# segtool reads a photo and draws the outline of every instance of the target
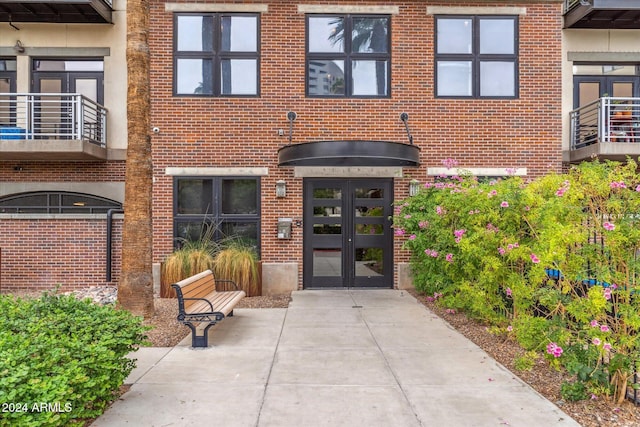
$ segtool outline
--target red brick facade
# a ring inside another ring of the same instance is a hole
[[[399,113],[408,112],[411,132],[421,151],[420,168],[404,168],[403,177],[394,179],[395,199],[406,198],[410,179],[426,182],[428,167],[441,167],[443,158],[455,158],[461,167],[488,167],[527,168],[530,178],[561,169],[562,157],[561,140],[561,2],[524,2],[507,5],[527,9],[519,18],[519,97],[515,99],[439,99],[434,97],[434,16],[427,13],[427,6],[450,6],[452,2],[398,1],[399,12],[391,17],[391,97],[375,99],[326,99],[305,97],[305,14],[298,12],[298,4],[328,4],[321,2],[263,0],[269,10],[260,16],[260,97],[173,97],[173,13],[165,10],[165,1],[151,0],[150,41],[151,58],[152,124],[161,130],[152,136],[154,169],[153,224],[153,261],[159,264],[173,249],[173,177],[164,173],[167,167],[268,167],[268,174],[261,177],[261,259],[267,263],[298,262],[301,287],[303,240],[302,229],[294,227],[291,240],[277,240],[276,226],[278,217],[302,218],[302,178],[295,178],[293,168],[278,167],[277,150],[288,142],[287,111],[298,113],[293,130],[293,143],[329,140],[378,140],[407,142],[407,135]],[[70,287],[105,284],[106,220],[53,220],[0,219],[0,278],[2,287],[49,288],[58,284]],[[28,163],[22,172],[13,171],[13,163],[0,162],[0,181],[40,182],[79,181],[124,181],[124,162],[88,163]],[[505,2],[454,2],[463,7],[505,7]],[[114,282],[118,279],[120,247],[118,223],[114,251]],[[287,197],[275,198],[276,181],[287,181]],[[400,250],[401,241],[395,241],[395,263],[407,261],[407,254]],[[390,2],[353,0],[348,5],[381,6]]]
[[[105,218],[87,219],[4,219],[0,221],[0,291],[19,290],[51,290],[59,286],[61,291],[106,284],[107,241],[106,222]],[[113,220],[112,282],[116,283],[120,273],[121,255],[121,233],[122,219]]]
[[[15,289],[27,289],[48,290],[60,286],[63,291],[91,286],[106,284],[106,215],[88,216],[92,219],[66,219],[58,214],[57,218],[47,219],[45,215],[22,216],[14,215],[9,218],[0,218],[0,291]],[[94,193],[99,194],[101,184],[107,182],[122,182],[124,178],[124,162],[85,162],[79,163],[14,161],[0,163],[0,183],[18,182],[27,184],[48,183],[70,183],[77,182],[96,183]],[[113,224],[113,262],[112,279],[115,283],[119,275],[121,254],[121,219],[114,219]],[[17,165],[22,170],[14,170]]]
[[[152,124],[162,131],[153,137],[155,178],[154,195],[154,262],[160,262],[172,250],[172,177],[165,175],[165,167],[266,167],[270,173],[262,178],[262,259],[266,262],[297,262],[302,266],[302,230],[294,228],[293,239],[284,241],[276,238],[277,217],[302,218],[302,179],[294,177],[293,168],[278,168],[277,150],[288,142],[287,111],[297,112],[293,133],[293,143],[327,140],[385,140],[407,142],[407,136],[399,115],[407,111],[414,141],[421,149],[421,168],[404,168],[404,178],[395,179],[395,196],[397,200],[407,195],[408,183],[413,178],[426,181],[426,167],[440,167],[442,158],[456,158],[461,167],[526,167],[531,177],[561,168],[561,4],[525,2],[526,12],[519,20],[519,98],[508,100],[465,100],[435,99],[434,94],[434,17],[427,14],[427,5],[450,5],[446,2],[407,1],[399,3],[399,14],[392,16],[391,98],[381,99],[322,99],[305,97],[305,14],[297,12],[300,1],[267,1],[268,12],[261,14],[261,37],[260,96],[254,98],[172,97],[172,13],[165,11],[165,1],[153,1],[151,14],[152,88]],[[275,183],[281,179],[287,181],[287,198],[275,198]],[[350,5],[385,5],[389,2],[353,1]],[[463,6],[504,6],[504,3],[478,2]],[[396,242],[395,262],[407,261]],[[284,136],[278,136],[278,129],[285,129]]]

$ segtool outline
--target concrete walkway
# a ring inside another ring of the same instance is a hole
[[[175,348],[144,348],[137,351],[138,366],[126,382],[133,385],[93,426],[184,426],[199,425],[304,427],[327,426],[401,426],[580,426],[576,422],[406,293],[392,290],[316,291],[294,291],[289,309],[237,309],[234,315],[210,330],[209,349],[190,349],[190,336]]]

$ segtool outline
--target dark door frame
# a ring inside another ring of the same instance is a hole
[[[393,288],[393,235],[391,227],[391,219],[393,211],[393,178],[379,179],[360,178],[346,179],[305,178],[303,208],[304,215],[303,260],[303,285],[305,289],[314,288],[337,288],[341,289],[354,288]],[[340,249],[339,274],[331,276],[314,276],[314,254],[315,249],[335,250]],[[377,253],[381,260],[382,273],[367,275],[357,275],[358,263],[360,263],[360,272],[366,271],[367,266],[357,258],[367,257],[366,250]],[[325,188],[340,189],[341,199],[313,199],[313,188]],[[382,198],[356,198],[356,188],[380,188],[383,192]],[[314,217],[314,207],[338,208],[341,215]],[[314,234],[314,225],[323,225],[329,228],[339,226],[340,234]],[[381,208],[383,212],[378,212],[373,216],[363,216],[361,212]],[[373,234],[367,234],[363,230],[370,230]],[[355,214],[358,208],[361,215]]]
[[[633,83],[633,97],[640,97],[640,77],[636,76],[608,76],[596,75],[592,76],[584,75],[574,75],[573,80],[573,108],[575,109],[580,107],[580,101],[579,97],[580,91],[580,83],[586,82],[599,83],[599,96],[602,97],[606,94],[609,96],[613,96],[613,84],[617,82],[628,82]]]

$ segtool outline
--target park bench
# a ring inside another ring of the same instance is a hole
[[[233,309],[240,300],[246,296],[245,292],[238,289],[236,283],[230,280],[216,280],[211,270],[207,270],[171,285],[175,290],[178,301],[178,312],[177,320],[189,327],[192,332],[192,347],[208,347],[208,329],[226,317],[233,317]],[[206,324],[202,335],[197,335],[197,327],[201,324]]]

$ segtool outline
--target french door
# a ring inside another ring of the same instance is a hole
[[[599,76],[574,76],[574,108],[578,108],[597,100],[601,97],[636,97],[640,96],[640,78],[632,76]]]
[[[39,99],[36,108],[35,126],[37,133],[46,138],[51,137],[68,138],[72,137],[77,129],[73,129],[74,98],[64,94],[80,94],[99,104],[103,104],[103,64],[101,60],[34,60],[34,66],[32,86],[32,92],[37,93],[50,94]]]
[[[307,178],[304,182],[304,263],[303,276],[305,288],[354,288],[358,287],[393,288],[393,237],[391,231],[391,218],[393,214],[393,179],[315,179]]]

